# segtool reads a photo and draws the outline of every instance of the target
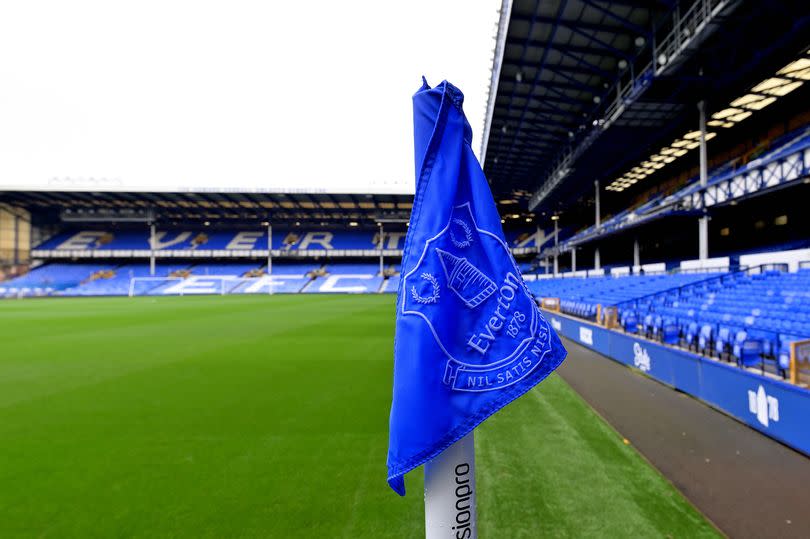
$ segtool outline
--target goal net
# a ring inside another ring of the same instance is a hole
[[[186,277],[134,277],[130,279],[129,296],[160,295],[214,295],[237,294],[272,294],[275,290],[274,281],[268,276],[257,277],[217,276],[206,275],[192,276]]]

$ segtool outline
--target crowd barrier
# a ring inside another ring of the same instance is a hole
[[[805,454],[810,456],[810,390],[692,353],[687,351],[664,346],[646,339],[615,331],[557,313],[546,311],[545,315],[558,333],[613,360],[639,370],[653,378],[699,399],[755,429]]]

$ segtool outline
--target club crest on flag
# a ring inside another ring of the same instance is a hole
[[[462,91],[445,81],[432,89],[426,80],[414,96],[414,144],[416,191],[403,252],[396,310],[393,389],[387,462],[389,486],[401,495],[405,494],[404,474],[430,461],[469,434],[481,422],[535,386],[557,368],[567,355],[558,336],[550,329],[523,280],[507,244],[491,189],[471,146],[473,132],[464,115]]]
[[[445,360],[435,367],[443,370],[442,377],[444,384],[457,391],[478,392],[496,390],[512,385],[525,377],[541,364],[551,349],[548,326],[526,288],[507,246],[496,234],[479,228],[475,220],[472,205],[468,202],[455,207],[446,227],[426,242],[417,263],[403,276],[402,314],[418,316],[424,320]]]

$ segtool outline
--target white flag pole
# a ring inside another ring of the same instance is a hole
[[[469,434],[444,451],[425,465],[425,507],[426,539],[477,539],[475,475],[474,433]]]

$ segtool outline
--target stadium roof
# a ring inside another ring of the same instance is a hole
[[[412,206],[412,195],[332,194],[309,194],[194,192],[175,193],[93,192],[71,191],[7,191],[0,193],[2,201],[32,211],[38,219],[71,222],[145,221],[152,219],[160,222],[221,221],[230,223],[243,222],[267,222],[289,224],[348,224],[352,221],[364,226],[379,221],[406,221]]]
[[[698,127],[697,102],[706,100],[709,115],[727,107],[729,103],[769,73],[773,73],[806,49],[810,12],[803,2],[771,2],[764,0],[672,0],[643,1],[627,0],[504,0],[493,65],[486,130],[481,153],[486,172],[500,201],[526,205],[535,211],[577,213],[586,224],[594,211],[581,202],[593,197],[593,180],[607,187],[624,174],[649,159],[649,155]],[[627,207],[633,194],[664,175],[653,168],[631,187],[611,190],[606,204]]]

